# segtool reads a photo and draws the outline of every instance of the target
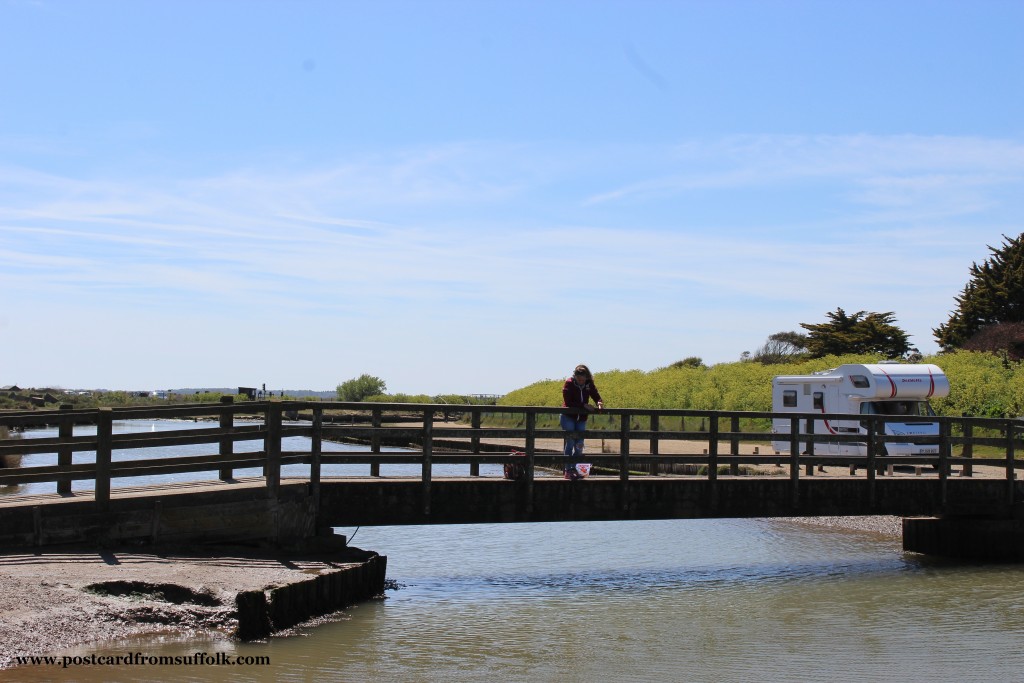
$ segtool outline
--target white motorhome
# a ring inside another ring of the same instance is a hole
[[[915,443],[914,436],[937,436],[939,432],[938,420],[928,421],[936,415],[928,402],[929,398],[941,398],[948,395],[950,386],[947,377],[938,366],[930,364],[879,363],[875,364],[846,364],[834,369],[803,376],[776,376],[772,384],[772,412],[777,413],[810,413],[899,416],[915,418],[906,422],[890,418],[885,421],[885,434],[911,437],[905,442],[887,442],[884,448],[889,455],[918,455],[938,453],[938,445]],[[859,419],[823,419],[813,421],[814,434],[867,435],[866,421]],[[866,442],[824,443],[816,440],[814,452],[820,455],[866,455]],[[773,420],[773,448],[776,453],[788,453],[790,448],[791,419],[776,416]],[[807,433],[807,420],[799,420],[801,433]],[[800,452],[806,452],[807,442],[799,442]]]

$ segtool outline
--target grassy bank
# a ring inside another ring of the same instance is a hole
[[[771,410],[771,381],[775,375],[804,375],[849,363],[877,363],[880,359],[876,356],[832,356],[786,364],[765,365],[755,362],[724,363],[708,367],[668,367],[650,371],[634,370],[614,370],[595,373],[595,381],[608,407],[656,409],[718,410],[767,412]],[[951,386],[950,397],[931,400],[937,414],[951,416],[970,415],[982,417],[1018,416],[1024,414],[1024,366],[1019,363],[1006,364],[993,354],[961,351],[924,358],[923,362],[938,365],[948,376]],[[499,401],[499,405],[560,406],[563,379],[541,380],[508,393]]]

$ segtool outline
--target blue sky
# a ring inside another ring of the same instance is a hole
[[[778,331],[822,321],[830,310],[891,311],[922,352],[936,351],[931,329],[946,321],[974,261],[1024,226],[1024,3],[915,1],[347,2],[0,1],[0,384],[129,389],[267,384],[268,388],[328,389],[363,372],[381,376],[392,392],[502,393],[540,379],[564,376],[580,361],[595,369],[653,369],[692,355],[711,363],[734,361]]]

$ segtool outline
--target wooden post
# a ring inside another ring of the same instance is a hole
[[[481,411],[477,410],[472,410],[471,417],[471,426],[474,432],[471,438],[471,452],[474,454],[480,454],[480,437],[479,430],[481,427]],[[470,476],[479,476],[479,462],[472,462],[470,465]],[[529,415],[527,419],[529,425]],[[532,473],[530,477],[532,482]]]
[[[877,473],[885,477],[886,465],[892,463],[888,459],[888,453],[887,442],[885,441],[886,433],[886,428],[888,423],[887,419],[883,417],[878,419],[881,425],[881,431],[876,426],[876,437],[881,445],[880,452],[876,451],[876,457],[884,459],[877,466]],[[891,475],[891,467],[890,472]]]
[[[963,465],[961,472],[962,477],[973,477],[973,462],[969,461],[973,458],[973,423],[966,418],[962,423],[964,442],[962,449],[962,457],[968,460]],[[967,418],[967,414],[963,412],[962,417]]]
[[[73,438],[74,422],[72,418],[62,418],[59,424],[59,438],[62,443],[68,443],[68,445],[63,445],[58,448],[58,464],[61,469],[69,468],[73,461],[73,453],[69,442]],[[58,495],[71,495],[71,480],[69,476],[64,476],[58,479],[57,488]],[[65,412],[73,409],[73,404],[62,404],[59,410]]]
[[[428,409],[424,411],[422,436],[422,499],[424,515],[429,516],[431,512],[431,493],[432,459],[433,417],[433,409]]]
[[[948,418],[939,418],[939,431],[940,439],[939,443],[938,466],[938,470],[940,493],[940,510],[945,511],[947,505],[948,483],[948,477],[950,469],[950,463],[949,458],[951,453],[950,432],[950,423]]]
[[[709,503],[712,510],[716,509],[718,504],[718,472],[719,424],[717,414],[712,414],[709,419],[708,446],[708,461],[707,470],[709,486]]]
[[[536,427],[536,414],[532,412],[527,412],[526,417],[525,453],[526,463],[526,511],[528,515],[533,512],[534,482]]]
[[[815,442],[814,438],[815,430],[814,419],[807,419],[807,456],[815,456]],[[813,461],[806,463],[806,474],[809,476],[813,476],[814,472],[814,464]]]
[[[659,414],[652,414],[650,417],[650,429],[653,433],[651,438],[649,447],[650,455],[655,456],[659,455],[659,446],[660,440],[657,433],[660,429],[659,418]],[[652,462],[649,468],[649,474],[656,476],[658,473],[658,463]]]
[[[737,457],[740,453],[740,443],[738,437],[732,436],[730,439],[730,454]],[[734,433],[740,432],[740,417],[735,415],[731,417],[730,426],[730,431]],[[737,477],[740,473],[740,467],[738,463],[733,463],[730,467],[730,474]]]
[[[867,456],[866,471],[868,487],[868,506],[871,511],[875,510],[876,496],[875,486],[876,480],[877,423],[874,418],[868,418],[867,435]]]
[[[800,421],[798,417],[791,417],[790,460],[790,465],[791,506],[795,509],[799,507],[799,460],[800,456],[799,437]]]
[[[97,426],[96,474],[95,491],[95,500],[99,509],[104,511],[110,508],[111,478],[110,474],[112,454],[112,408],[98,408]]]
[[[371,411],[371,426],[373,430],[371,437],[371,452],[378,455],[381,451],[381,447],[379,431],[382,425],[382,411],[380,407],[374,407]],[[372,477],[380,477],[380,462],[375,462],[371,464],[371,469],[370,473]]]
[[[626,482],[629,478],[630,429],[630,423],[631,415],[627,413],[620,415],[619,474],[620,481]]]
[[[631,414],[625,413],[620,416],[619,470],[621,501],[621,508],[627,511],[629,503],[628,493],[629,483],[630,428]]]
[[[1005,419],[1006,443],[1006,477],[1007,483],[1006,487],[1007,503],[1012,509],[1015,499],[1015,421],[1011,419]]]
[[[266,424],[267,434],[265,442],[266,458],[265,476],[268,492],[273,498],[278,496],[280,485],[281,457],[282,443],[282,408],[280,403],[268,402],[266,414]]]
[[[223,407],[219,416],[219,426],[221,430],[225,432],[221,437],[219,443],[219,456],[225,460],[231,457],[233,453],[233,442],[229,434],[233,429],[233,423],[234,415],[231,407],[233,403],[233,396],[227,395],[220,398],[220,402]],[[233,470],[229,467],[221,467],[219,471],[219,479],[222,481],[230,481],[233,477]]]
[[[319,520],[321,484],[322,433],[323,413],[323,407],[313,407],[311,446],[310,483],[310,493],[314,503],[314,508],[317,519]]]

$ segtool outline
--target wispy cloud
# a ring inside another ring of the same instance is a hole
[[[733,191],[752,188],[773,188],[803,182],[837,183],[849,200],[868,207],[913,206],[922,207],[941,199],[944,213],[961,214],[984,209],[986,191],[1017,186],[1024,180],[1024,145],[1018,141],[975,138],[858,135],[854,136],[742,136],[713,141],[696,141],[678,145],[657,162],[658,173],[594,194],[586,199],[587,204],[650,201],[700,190]]]
[[[897,137],[765,137],[683,143],[674,148],[582,149],[473,144],[353,159],[315,168],[246,168],[203,177],[70,177],[7,166],[0,170],[0,288],[26,293],[6,303],[4,316],[85,315],[155,320],[153,312],[202,326],[205,335],[228,335],[240,320],[286,319],[311,335],[338,338],[370,358],[392,347],[351,336],[354,325],[386,337],[414,330],[430,339],[423,352],[448,336],[493,340],[502,329],[526,330],[518,341],[532,354],[543,351],[546,337],[570,330],[598,330],[609,355],[641,353],[635,365],[646,368],[671,359],[644,360],[669,343],[713,361],[734,358],[773,332],[819,318],[836,307],[893,311],[923,348],[964,282],[967,266],[1006,230],[1005,218],[1020,208],[1024,145],[998,140]],[[712,192],[701,201],[730,208],[737,223],[706,221],[677,197]],[[789,198],[812,196],[820,184],[825,194],[810,211]]]

